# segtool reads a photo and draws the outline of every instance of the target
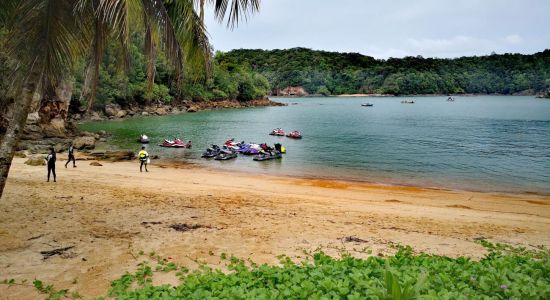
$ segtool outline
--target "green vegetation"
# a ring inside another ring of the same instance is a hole
[[[281,266],[256,265],[252,263],[248,265],[242,260],[233,257],[229,258],[228,274],[204,266],[189,274],[187,268],[178,268],[172,263],[157,257],[157,271],[168,272],[178,270],[176,274],[182,281],[176,288],[168,285],[155,286],[151,284],[154,272],[147,262],[141,263],[137,271],[132,274],[128,273],[113,282],[109,295],[118,299],[316,299],[496,299],[550,299],[550,252],[546,250],[529,250],[502,245],[495,245],[482,240],[482,244],[490,250],[489,254],[479,261],[474,261],[463,257],[452,259],[447,257],[422,254],[415,255],[410,247],[400,247],[394,256],[359,259],[346,254],[340,259],[334,259],[320,252],[309,255],[310,259],[298,264],[285,257],[281,257]]]
[[[264,75],[269,81],[273,89],[280,89],[289,86],[303,86],[309,94],[334,94],[359,93],[402,94],[459,94],[463,93],[500,94],[511,94],[531,90],[537,92],[550,87],[550,50],[531,55],[509,54],[474,57],[464,57],[453,59],[424,58],[420,56],[379,60],[356,53],[342,53],[319,51],[302,48],[295,48],[286,50],[254,50],[240,49],[218,55],[218,61],[225,63],[242,64]]]
[[[145,104],[155,102],[168,104],[175,100],[187,100],[200,101],[234,99],[245,101],[259,98],[268,94],[270,87],[266,78],[256,72],[252,72],[247,66],[221,62],[215,57],[212,63],[211,72],[208,77],[204,70],[192,65],[185,69],[181,86],[176,85],[176,73],[161,50],[157,53],[155,67],[156,72],[151,90],[148,90],[147,65],[146,57],[141,50],[144,46],[144,40],[143,35],[137,33],[132,35],[129,47],[130,65],[126,73],[120,65],[120,51],[118,43],[113,40],[107,44],[99,71],[99,82],[93,109],[100,110],[107,104],[116,103],[123,105],[130,104]],[[82,91],[85,83],[86,67],[85,59],[81,59],[76,65],[73,75],[75,84],[72,99],[72,105],[79,107],[86,107],[87,101],[86,97],[82,97]]]
[[[162,258],[153,252],[149,254],[149,259],[140,263],[135,273],[127,273],[112,282],[107,298],[126,299],[392,299],[396,300],[417,299],[550,299],[550,251],[546,249],[525,249],[481,241],[480,243],[489,250],[488,254],[478,262],[464,257],[454,258],[424,254],[415,254],[411,248],[398,246],[396,254],[388,257],[373,256],[363,260],[346,254],[337,260],[320,252],[306,253],[307,259],[297,264],[286,257],[280,257],[281,266],[258,265],[221,254],[221,260],[228,260],[228,274],[203,265],[193,271]],[[54,289],[51,285],[46,286],[36,279],[33,284],[40,292],[48,295],[48,299],[75,298],[80,296],[78,292]],[[178,286],[162,285],[156,286],[151,283],[156,272],[173,273],[182,282]],[[3,284],[14,285],[19,284],[13,280],[4,280]],[[153,269],[151,263],[157,264]]]

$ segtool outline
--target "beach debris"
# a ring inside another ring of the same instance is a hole
[[[44,236],[44,234],[40,234],[40,235],[28,238],[27,241],[38,239]]]
[[[162,224],[162,222],[158,221],[152,221],[146,222],[148,221],[145,221],[140,224],[142,225],[149,225],[147,224],[155,225]]]
[[[454,204],[456,205],[447,205],[447,207],[454,208],[469,209],[471,209],[471,207],[459,204]]]
[[[341,239],[343,243],[354,242],[361,243],[365,243],[369,241],[362,239],[355,236],[346,236],[348,237],[339,238]]]
[[[61,255],[65,253],[66,251],[71,249],[75,247],[73,246],[67,246],[69,247],[58,248],[53,250],[45,251],[40,251],[40,254],[44,256],[43,257],[44,260],[49,258],[49,257],[57,255]]]
[[[189,224],[181,223],[177,223],[169,226],[171,228],[177,231],[184,232],[197,229],[200,228],[211,228],[210,226],[206,226],[198,224]]]
[[[162,222],[158,221],[143,221],[145,222],[141,222],[141,226],[142,225],[146,228],[151,228],[150,224],[151,225],[155,225],[162,224]]]
[[[90,166],[104,166],[102,164],[96,161],[92,162],[91,161]]]

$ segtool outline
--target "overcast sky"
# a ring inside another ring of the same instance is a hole
[[[237,29],[231,31],[223,24],[217,23],[211,14],[207,14],[207,26],[215,50],[225,51],[242,48],[265,49],[283,49],[295,47],[304,47],[312,49],[345,52],[356,52],[380,58],[411,56],[421,55],[425,57],[453,57],[490,54],[493,50],[497,53],[523,53],[530,54],[550,48],[550,0],[338,0],[262,0],[260,12],[239,25]]]

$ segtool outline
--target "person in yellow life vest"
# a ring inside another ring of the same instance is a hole
[[[145,167],[145,171],[148,172],[147,167],[147,166],[149,159],[149,155],[144,146],[142,146],[141,150],[138,155],[138,157],[140,161],[140,172],[142,172],[142,169],[144,165]]]

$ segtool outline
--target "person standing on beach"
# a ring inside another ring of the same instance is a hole
[[[142,146],[141,150],[138,155],[140,162],[140,172],[142,172],[143,165],[144,167],[145,165],[145,171],[148,172],[147,167],[149,156],[148,152],[145,150],[145,146]]]
[[[47,164],[47,182],[51,181],[50,180],[50,173],[54,174],[53,175],[53,181],[56,182],[55,164],[56,160],[56,154],[54,148],[52,148],[54,147],[50,148],[50,152],[46,158]]]
[[[73,168],[76,168],[76,163],[74,153],[74,148],[72,144],[73,143],[71,143],[68,149],[68,159],[65,165],[65,168],[67,168],[67,166],[72,160],[73,164]]]

